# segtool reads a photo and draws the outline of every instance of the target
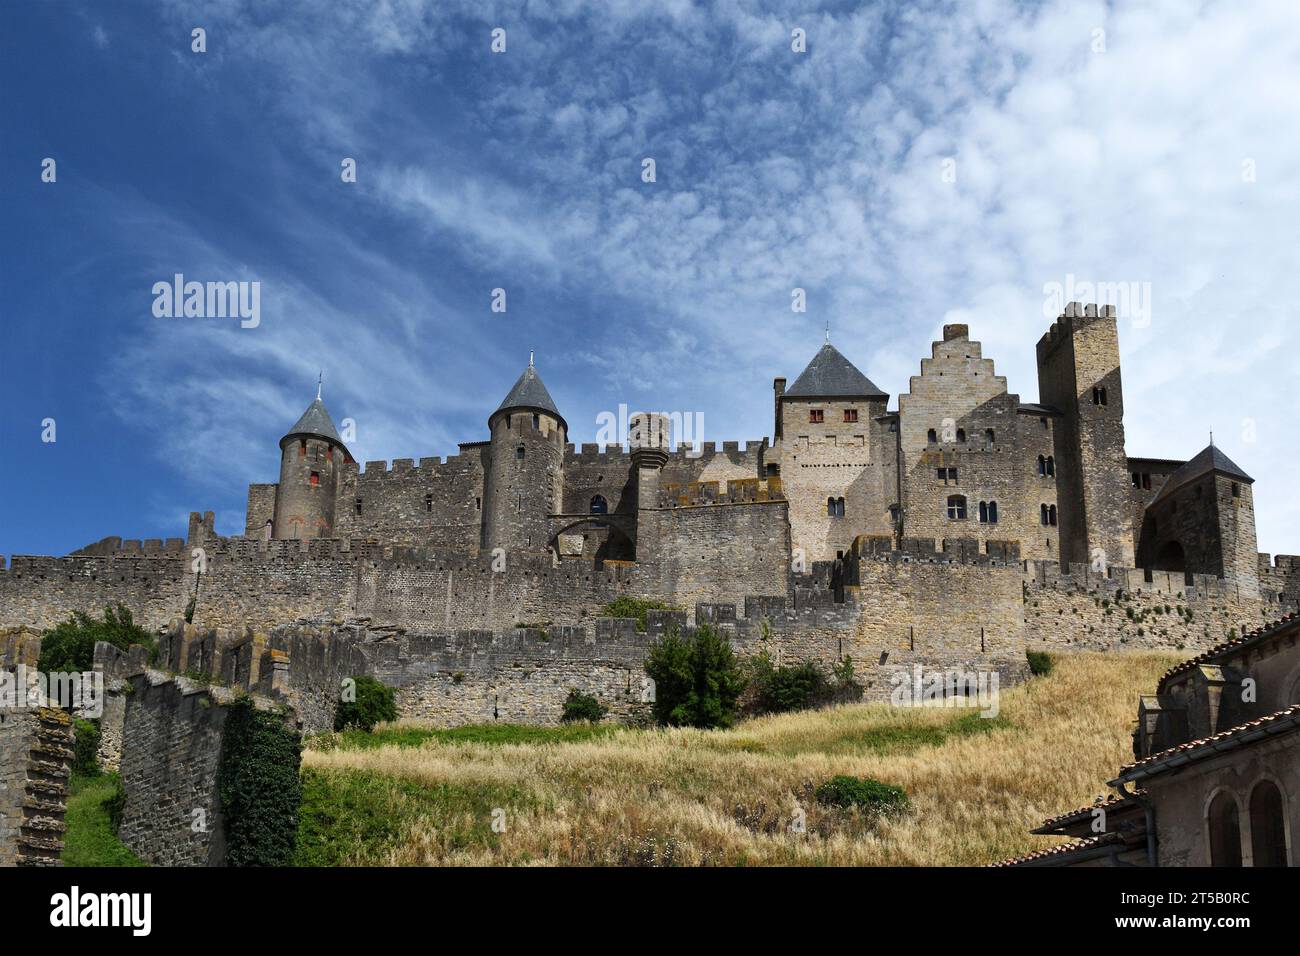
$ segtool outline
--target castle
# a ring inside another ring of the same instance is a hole
[[[280,482],[250,486],[245,537],[255,539],[365,538],[386,545],[438,547],[463,552],[549,553],[559,559],[659,563],[670,559],[662,547],[664,511],[706,502],[785,499],[792,556],[811,562],[843,559],[857,537],[969,539],[984,553],[1001,542],[1018,542],[1020,559],[1141,568],[1217,576],[1247,598],[1259,597],[1260,579],[1251,491],[1253,479],[1212,444],[1185,462],[1127,456],[1124,437],[1124,398],[1114,308],[1072,303],[1037,345],[1040,403],[1021,403],[964,325],[949,325],[891,412],[888,397],[827,340],[793,384],[775,379],[773,441],[725,444],[721,455],[708,443],[698,458],[687,447],[671,454],[666,416],[633,415],[629,450],[567,445],[568,425],[531,362],[488,421],[489,440],[462,444],[453,458],[369,463],[360,471],[319,396],[280,441]]]
[[[584,683],[605,696],[633,695],[649,633],[600,619],[620,596],[651,600],[665,608],[662,627],[713,623],[738,646],[827,664],[851,656],[870,698],[887,698],[887,682],[914,665],[995,670],[1012,682],[1024,674],[1026,648],[1204,647],[1277,618],[1300,601],[1300,559],[1257,554],[1251,478],[1212,444],[1182,463],[1127,455],[1117,325],[1113,307],[1070,303],[1038,343],[1039,403],[1021,403],[963,325],[948,325],[896,404],[827,340],[793,382],[774,380],[772,440],[672,445],[667,415],[632,415],[628,447],[568,444],[568,424],[531,361],[487,421],[488,435],[448,457],[357,463],[319,395],[279,442],[279,481],[250,485],[244,534],[217,535],[211,512],[192,514],[187,538],[137,542],[108,537],[62,558],[14,556],[0,572],[0,624],[14,647],[72,613],[123,602],[150,628],[184,617],[216,636],[207,662],[219,667],[225,653],[288,654],[276,628],[311,621],[325,633],[350,621],[405,642],[400,673],[405,713],[465,722],[513,713],[522,719],[555,720],[565,687]],[[461,677],[431,705],[426,681],[452,670]],[[535,668],[559,656],[564,677],[548,685]]]

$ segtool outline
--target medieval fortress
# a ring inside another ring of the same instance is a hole
[[[1275,619],[1300,602],[1300,558],[1257,554],[1251,476],[1212,445],[1181,461],[1131,457],[1125,448],[1123,388],[1114,308],[1070,303],[1037,345],[1039,402],[1021,402],[963,325],[948,325],[896,404],[827,340],[793,382],[774,380],[772,440],[673,447],[663,415],[634,415],[628,447],[568,444],[568,424],[531,362],[487,421],[487,439],[462,444],[456,456],[357,463],[318,396],[279,442],[279,481],[250,486],[243,535],[218,536],[211,512],[192,514],[187,539],[131,541],[110,537],[63,557],[13,556],[0,574],[0,665],[15,663],[39,632],[79,610],[94,614],[120,601],[148,628],[175,630],[176,671],[198,670],[248,688],[316,688],[326,703],[293,694],[300,715],[327,707],[335,678],[368,672],[396,686],[401,713],[455,723],[509,720],[555,723],[570,687],[594,693],[617,717],[635,721],[646,712],[641,661],[658,632],[708,622],[723,628],[740,651],[766,649],[779,661],[852,659],[867,698],[887,698],[892,678],[917,666],[995,670],[1008,682],[1024,675],[1026,648],[1206,647]],[[647,628],[602,614],[620,596],[658,601]]]

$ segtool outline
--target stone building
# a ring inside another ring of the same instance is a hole
[[[1140,698],[1133,744],[1135,761],[1121,768],[1109,785],[1116,791],[1110,798],[1048,820],[1033,833],[1077,838],[1009,862],[1014,865],[1300,866],[1300,678],[1300,619],[1294,613],[1271,625],[1221,644],[1165,672],[1154,694]]]

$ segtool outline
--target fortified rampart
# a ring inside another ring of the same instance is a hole
[[[1027,647],[1046,650],[1197,649],[1221,642],[1231,631],[1240,634],[1284,615],[1292,606],[1267,595],[1262,600],[1241,593],[1235,585],[1214,576],[1114,567],[1099,573],[1086,564],[1071,564],[1066,571],[1057,562],[1024,562],[1024,607]]]

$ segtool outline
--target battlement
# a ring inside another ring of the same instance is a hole
[[[1020,546],[1018,541],[1002,540],[981,541],[975,538],[951,538],[936,542],[936,538],[922,537],[904,537],[895,548],[893,537],[886,535],[869,535],[856,538],[850,548],[850,562],[861,560],[902,563],[960,564],[964,565],[1005,566],[1017,565],[1020,561]]]
[[[479,460],[477,455],[463,453],[444,457],[440,456],[426,456],[418,459],[412,458],[398,458],[391,461],[383,460],[366,461],[362,469],[356,461],[347,466],[360,480],[381,480],[385,478],[398,478],[423,475],[431,477],[440,472],[478,466]],[[461,445],[462,451],[468,446]]]
[[[720,450],[714,441],[704,441],[696,452],[696,442],[678,442],[676,448],[671,450],[665,449],[669,462],[685,463],[711,459],[722,454],[734,461],[751,462],[756,466],[768,444],[766,439],[746,440],[742,449],[740,441],[724,441]],[[576,452],[572,443],[565,445],[566,464],[571,458],[580,463],[611,462],[630,466],[631,453],[621,445],[601,445],[594,443],[583,443]]]
[[[116,536],[110,536],[72,552],[70,556],[150,555],[165,554],[180,554],[185,551],[186,543],[185,538],[147,539],[133,539],[125,540]]]
[[[1064,311],[1053,323],[1048,332],[1043,335],[1037,344],[1037,353],[1040,364],[1051,353],[1080,330],[1099,321],[1116,319],[1116,309],[1114,305],[1082,304],[1078,302],[1071,302],[1066,304]]]
[[[1212,575],[1110,566],[1101,572],[1084,563],[1071,563],[1064,568],[1059,562],[1026,560],[1023,564],[1026,580],[1043,587],[1062,589],[1077,589],[1088,591],[1096,589],[1168,595],[1189,600],[1218,598],[1228,596],[1231,588],[1224,580]]]
[[[720,481],[694,482],[679,484],[666,484],[661,487],[659,507],[671,508],[702,505],[752,503],[784,500],[780,478],[772,477],[765,479],[731,479],[726,481],[726,492],[722,491]]]

